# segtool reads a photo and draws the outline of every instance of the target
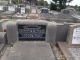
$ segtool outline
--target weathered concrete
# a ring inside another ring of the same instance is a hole
[[[16,44],[12,47],[11,48],[9,47],[6,51],[4,55],[5,56],[2,56],[1,60],[55,60],[55,58],[52,51],[50,46],[49,43],[45,42],[39,42],[41,41],[37,42],[32,42],[34,41],[30,42],[20,42],[14,43]]]
[[[67,60],[76,60],[74,58],[68,49],[68,46],[66,42],[58,42],[58,45],[60,49],[64,55],[66,59]]]
[[[23,15],[16,13],[18,14],[13,15],[12,18],[13,19],[26,19],[27,18],[27,14],[21,14]]]
[[[80,23],[72,25],[69,26],[69,28],[67,38],[67,40],[69,47],[79,47],[80,49]]]
[[[46,25],[46,34],[45,41],[52,42],[50,43],[55,43],[56,31],[56,27],[55,23],[47,22],[49,21],[39,20],[35,20],[37,21],[31,20],[17,20],[17,22],[9,22],[7,25],[7,32],[8,44],[12,45],[13,44],[18,41],[19,41],[18,31],[18,27],[19,23],[21,26],[21,24],[28,25]]]
[[[0,32],[0,56],[1,56],[5,46],[7,42],[6,39],[6,33],[4,32]]]
[[[68,30],[68,24],[59,23],[55,24],[57,25],[57,29],[56,36],[56,42],[61,41],[66,41]]]

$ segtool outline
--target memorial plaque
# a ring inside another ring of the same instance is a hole
[[[75,28],[73,32],[72,43],[73,44],[80,44],[80,26],[79,28]]]
[[[68,43],[70,47],[80,47],[80,24],[73,24],[75,25],[70,25],[68,33],[67,37],[68,35]]]
[[[19,40],[21,41],[25,41],[25,40],[30,41],[34,40],[33,41],[35,40],[40,41],[44,41],[46,37],[46,25],[18,25],[18,32]]]

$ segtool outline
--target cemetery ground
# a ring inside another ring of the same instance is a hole
[[[41,13],[41,10],[37,9],[36,7],[32,7],[32,9],[27,9],[23,7],[18,7],[17,9],[19,9],[16,13],[16,8],[9,8],[12,6],[9,6],[8,11],[1,12],[0,17],[1,21],[0,19],[0,60],[80,60],[80,20],[79,16],[75,10],[71,8],[67,8],[63,10],[60,12],[53,11],[49,11],[49,13]],[[1,9],[2,11],[2,8]]]

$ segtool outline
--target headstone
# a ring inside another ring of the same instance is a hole
[[[76,10],[73,8],[69,7],[67,8],[62,10],[61,13],[64,14],[73,15],[77,14]]]
[[[8,6],[8,11],[15,11],[17,9],[13,6]]]
[[[67,42],[68,40],[68,45],[74,47],[80,47],[80,24],[73,24],[75,25],[70,25],[68,33]]]
[[[21,14],[25,14],[26,12],[26,8],[25,7],[21,7],[21,11],[20,9]]]
[[[37,12],[37,8],[36,7],[32,7],[31,9],[31,13],[34,14],[38,13]]]
[[[80,58],[80,23],[76,23],[78,24],[70,25],[68,33],[67,41],[68,41],[67,47],[66,47],[68,50],[72,55],[74,59],[75,60],[79,60]]]
[[[37,21],[31,20],[18,20],[15,22],[9,22],[7,26],[7,32],[8,44],[13,44],[18,41],[45,41],[53,43],[55,43],[55,39],[56,35],[55,37],[56,33],[56,25],[53,23],[47,22],[49,21],[39,20],[35,20]]]
[[[64,24],[67,25],[68,25],[68,32],[67,37],[67,41],[64,42],[60,41],[58,42],[58,46],[63,54],[65,56],[66,60],[79,60],[80,58],[80,37],[79,39],[80,35],[79,32],[80,34],[79,28],[80,30],[80,23],[68,23],[70,24],[66,23]],[[61,29],[60,28],[60,30],[61,30]],[[62,32],[62,34],[63,34],[63,33]]]
[[[3,11],[4,9],[3,10],[4,6],[0,6],[0,11]]]
[[[41,13],[49,13],[49,12],[48,8],[42,8],[41,11]]]

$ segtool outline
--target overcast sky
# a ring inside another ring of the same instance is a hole
[[[80,7],[80,0],[74,0],[69,4],[74,6],[76,5],[79,5]],[[51,2],[49,1],[53,1],[51,0],[46,0],[44,1],[48,1],[49,4]]]

